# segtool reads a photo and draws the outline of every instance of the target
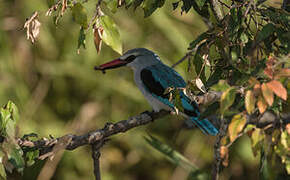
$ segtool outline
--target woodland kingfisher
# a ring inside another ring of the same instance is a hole
[[[123,66],[127,66],[133,69],[134,75],[134,79],[137,86],[150,104],[155,112],[162,110],[174,111],[175,107],[174,102],[170,98],[170,93],[165,93],[167,88],[185,88],[186,84],[183,78],[173,69],[166,65],[162,63],[158,55],[151,51],[147,49],[143,48],[136,48],[128,51],[123,55],[117,59],[111,61],[102,65],[95,67],[96,70],[100,70],[104,72],[109,69],[117,68]],[[189,119],[202,130],[206,134],[215,135],[219,134],[217,128],[207,119],[199,119],[200,115],[200,112],[197,104],[188,97],[183,91],[179,91],[182,108],[179,112],[184,117]]]

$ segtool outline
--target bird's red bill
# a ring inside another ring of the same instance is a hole
[[[96,67],[94,68],[97,70],[101,70],[103,71],[107,69],[111,69],[123,66],[127,64],[127,62],[123,60],[117,59],[111,61]]]

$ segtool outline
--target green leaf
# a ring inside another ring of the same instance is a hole
[[[265,137],[264,131],[258,128],[257,128],[252,132],[251,136],[251,140],[252,150],[255,157],[261,149],[263,145],[263,141]]]
[[[79,24],[85,29],[89,28],[88,27],[87,13],[86,10],[81,3],[76,3],[72,8],[72,12],[73,20]]]
[[[201,173],[197,167],[197,166],[191,163],[188,159],[178,152],[172,149],[172,148],[165,144],[161,142],[156,138],[152,136],[148,136],[150,137],[144,137],[147,142],[148,143],[155,149],[161,153],[171,162],[177,165],[178,166],[180,166],[185,169],[191,171],[192,175],[194,174],[197,180],[198,179],[207,179],[203,176],[197,176],[202,174]]]
[[[195,0],[196,3],[200,10],[201,10],[204,5],[206,1],[207,0]]]
[[[0,180],[6,180],[6,174],[4,166],[1,162],[0,164]]]
[[[241,33],[240,37],[241,43],[242,41],[245,45],[247,43],[249,39],[246,33],[242,32],[244,33]]]
[[[226,81],[224,80],[220,80],[218,83],[218,84],[213,85],[211,88],[211,90],[221,92],[225,91],[230,88],[230,87]]]
[[[1,135],[6,136],[13,139],[15,135],[16,122],[17,123],[19,119],[19,114],[18,109],[14,103],[10,101],[8,101],[8,102],[4,107],[0,109],[0,125]]]
[[[236,89],[232,87],[230,88],[229,88],[224,92],[223,93],[221,97],[220,106],[220,110],[221,114],[224,114],[234,102],[236,94]]]
[[[204,32],[206,33],[203,33],[196,38],[195,40],[191,42],[188,49],[192,49],[196,48],[197,45],[202,41],[209,38],[210,36],[211,35],[207,33],[209,32]]]
[[[104,0],[103,2],[105,3],[107,8],[113,13],[116,13],[118,6],[118,0]]]
[[[166,0],[145,0],[145,3],[144,1],[142,8],[143,6],[144,13],[144,17],[148,17],[149,16],[158,8],[162,7],[164,5],[165,1]]]
[[[286,131],[288,130],[284,130],[281,134],[280,140],[277,145],[276,145],[274,149],[276,153],[280,156],[282,163],[285,164],[285,167],[288,174],[290,174],[290,158],[289,154],[290,142],[290,134]]]
[[[11,150],[8,155],[8,161],[16,168],[18,172],[22,172],[24,170],[25,164],[24,160],[22,156],[23,156],[23,152],[19,146],[17,145],[13,145],[15,146],[11,148]]]
[[[119,32],[117,27],[113,20],[108,16],[104,15],[106,16],[101,16],[100,19],[101,26],[103,27],[104,31],[103,30],[102,40],[115,51],[119,53],[120,54],[122,54],[122,45]]]
[[[182,113],[184,109],[183,108],[183,107],[180,95],[181,91],[180,93],[181,90],[174,88],[170,89],[172,88],[169,88],[165,91],[169,91],[169,92],[172,97],[171,99],[170,97],[170,101],[173,103],[177,114],[178,114],[180,110]]]
[[[86,35],[83,27],[82,26],[79,33],[78,44],[78,52],[80,50],[81,46],[84,48],[86,48],[86,40],[85,42],[86,38]]]
[[[231,121],[228,128],[229,137],[231,142],[235,140],[240,132],[241,132],[246,124],[247,121],[245,116],[242,114],[238,114],[234,116]]]
[[[197,76],[200,75],[199,79],[200,78],[203,82],[206,82],[205,72],[205,68],[202,68],[204,61],[204,59],[199,55],[198,51],[195,55],[193,61],[193,63],[195,67],[195,69]]]
[[[35,159],[39,157],[39,150],[34,150],[36,151],[30,151],[26,153],[27,165],[30,166],[34,164],[35,163]]]
[[[274,33],[276,28],[274,27],[276,26],[271,23],[270,23],[266,25],[262,28],[262,30],[258,33],[257,37],[257,41],[258,43],[264,40],[270,36]]]
[[[3,162],[4,160],[3,161],[4,156],[4,153],[0,150],[0,180],[6,180],[6,174]]]

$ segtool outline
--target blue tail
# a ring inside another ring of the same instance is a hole
[[[204,132],[202,133],[213,135],[213,136],[217,135],[219,131],[214,126],[208,119],[204,119],[200,120],[196,117],[191,117],[190,119]]]

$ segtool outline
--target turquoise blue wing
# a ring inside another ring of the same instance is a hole
[[[141,71],[141,79],[148,93],[149,93],[163,103],[167,105],[174,110],[174,103],[169,101],[169,94],[164,94],[165,90],[170,87],[177,88],[185,88],[186,84],[182,77],[173,69],[165,65],[160,63],[146,68]],[[199,120],[200,113],[197,104],[189,99],[181,90],[180,95],[181,102],[183,109],[183,113],[189,116],[192,121],[206,134],[217,135],[218,131],[207,119]]]

